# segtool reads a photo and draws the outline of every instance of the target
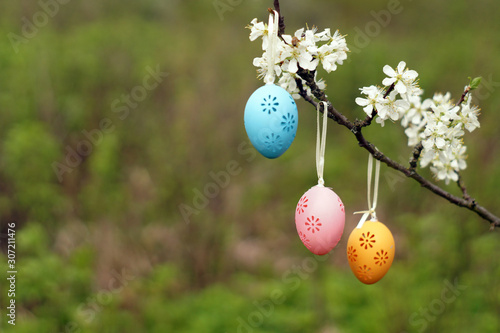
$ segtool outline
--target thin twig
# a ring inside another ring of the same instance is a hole
[[[392,83],[390,87],[389,85],[389,87],[383,96],[384,99],[393,91],[395,87],[395,83]]]
[[[274,7],[277,12],[278,12],[280,19],[279,18],[279,23],[278,36],[280,37],[285,33],[285,29],[286,27],[284,22],[284,18],[281,14],[279,0],[274,0]]]
[[[458,106],[464,101],[466,96],[469,92],[470,90],[470,86],[467,86],[464,90],[463,94],[462,94],[460,99],[456,104],[456,106]]]
[[[456,182],[459,188],[461,189],[463,196],[464,199],[470,201],[474,201],[470,196],[467,191],[466,185],[464,183],[462,179],[460,174],[457,171],[458,178],[457,182]]]
[[[467,193],[466,187],[461,177],[461,176],[460,172],[456,172],[458,176],[457,184],[463,194],[463,198],[467,200],[472,200],[470,196]],[[458,106],[460,106],[465,99],[466,95],[470,92],[470,87],[468,84],[464,90],[464,91],[459,100],[455,105]]]

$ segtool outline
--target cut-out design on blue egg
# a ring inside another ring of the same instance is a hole
[[[260,105],[263,106],[263,112],[266,113],[271,114],[271,110],[272,112],[276,112],[279,105],[280,104],[276,101],[278,97],[274,96],[268,95],[267,99],[266,97],[263,98],[264,102]]]
[[[270,134],[265,136],[264,143],[265,144],[267,149],[271,150],[274,153],[281,150],[283,148],[283,144],[279,135],[272,133]]]
[[[295,101],[293,97],[290,95],[289,96],[289,97],[293,105],[295,105]]]
[[[294,130],[296,121],[295,120],[293,115],[289,113],[286,113],[288,114],[282,116],[282,121],[281,123],[283,131],[289,132]]]

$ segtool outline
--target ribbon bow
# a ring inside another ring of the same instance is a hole
[[[377,221],[376,213],[375,209],[376,209],[378,194],[379,177],[380,171],[380,161],[376,160],[374,189],[373,201],[373,205],[371,201],[371,189],[372,181],[373,157],[370,153],[368,162],[367,185],[367,197],[368,205],[369,209],[364,211],[357,211],[352,214],[363,214],[356,228],[361,228],[370,214],[371,217],[371,221]]]

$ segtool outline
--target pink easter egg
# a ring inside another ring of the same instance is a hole
[[[343,203],[337,194],[329,188],[317,185],[308,190],[301,198],[297,205],[295,216],[296,229],[303,244],[313,253],[319,255],[324,255],[331,251],[337,244],[340,240],[343,233],[345,222],[345,211]]]

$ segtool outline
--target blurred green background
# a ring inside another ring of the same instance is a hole
[[[366,155],[346,129],[329,123],[325,178],[346,205],[346,228],[340,244],[326,257],[315,257],[302,245],[295,231],[294,210],[299,197],[317,181],[315,166],[315,109],[299,100],[300,125],[294,144],[279,160],[267,160],[251,149],[243,127],[243,111],[247,99],[260,84],[251,60],[261,54],[260,42],[250,43],[246,26],[254,17],[265,20],[272,1],[251,0],[183,1],[172,0],[44,1],[19,0],[0,3],[0,200],[1,228],[0,331],[5,332],[39,333],[92,332],[319,332],[500,332],[500,242],[498,231],[488,232],[489,224],[468,211],[455,207],[383,166],[377,214],[395,235],[397,253],[388,276],[373,286],[362,285],[351,273],[345,255],[346,239],[360,218],[352,212],[366,209]],[[364,116],[354,100],[362,86],[381,83],[383,66],[405,60],[410,68],[417,70],[426,96],[449,90],[457,100],[471,75],[485,77],[474,101],[482,108],[481,128],[465,136],[469,157],[463,177],[476,200],[499,215],[500,159],[500,60],[500,1],[402,1],[386,25],[383,16],[375,15],[395,2],[383,0],[281,1],[288,34],[305,25],[341,30],[352,50],[348,61],[331,75],[319,72],[328,81],[328,94],[334,105],[351,119]],[[411,151],[399,124],[387,124],[383,129],[376,124],[365,130],[366,137],[394,159],[407,162]],[[7,324],[6,223],[16,222],[17,269],[15,326]],[[205,200],[200,195],[218,174],[232,172]],[[458,195],[457,186],[440,184]],[[178,207],[189,207],[191,213],[182,215]]]

